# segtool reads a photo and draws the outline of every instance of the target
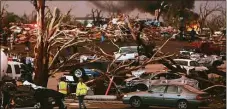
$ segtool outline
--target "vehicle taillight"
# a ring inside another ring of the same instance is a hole
[[[166,71],[170,70],[166,67],[164,67],[164,70]]]
[[[202,100],[203,98],[199,95],[197,95],[196,98],[198,100]]]

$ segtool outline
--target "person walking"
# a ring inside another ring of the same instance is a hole
[[[76,95],[79,101],[79,109],[82,109],[82,106],[80,105],[83,105],[84,109],[87,109],[83,100],[84,100],[85,95],[86,97],[87,91],[88,90],[86,85],[87,84],[83,83],[83,79],[81,78],[79,78],[79,83],[77,84]]]
[[[190,33],[192,43],[195,39],[196,31],[194,29],[193,27]]]

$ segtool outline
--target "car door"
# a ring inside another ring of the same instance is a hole
[[[164,99],[163,95],[166,89],[166,85],[159,85],[157,86],[152,86],[150,90],[148,91],[149,93],[146,97],[144,101],[146,103],[150,105],[158,106],[163,104],[162,103]]]
[[[180,87],[179,87],[175,85],[170,85],[168,86],[167,87],[167,88],[163,96],[164,96],[164,100],[163,104],[165,104],[165,106],[175,106],[177,102],[181,97],[181,92],[182,92]]]

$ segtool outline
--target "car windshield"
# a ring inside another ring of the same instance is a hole
[[[183,52],[180,54],[185,55],[190,55],[190,53],[188,52]]]
[[[147,74],[143,73],[140,77],[140,78],[145,79],[150,79],[151,75],[152,74]]]
[[[120,49],[120,53],[137,53],[137,48],[135,47],[131,48],[127,47],[128,48],[122,48]]]
[[[186,61],[184,61],[174,60],[177,64],[185,66],[188,66],[188,62]]]
[[[200,64],[195,61],[191,61],[190,64],[192,66],[200,66],[198,65]]]

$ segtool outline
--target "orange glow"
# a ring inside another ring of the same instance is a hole
[[[191,31],[193,27],[195,31],[199,31],[200,27],[198,23],[196,22],[194,22],[186,26],[187,30],[187,31]]]

